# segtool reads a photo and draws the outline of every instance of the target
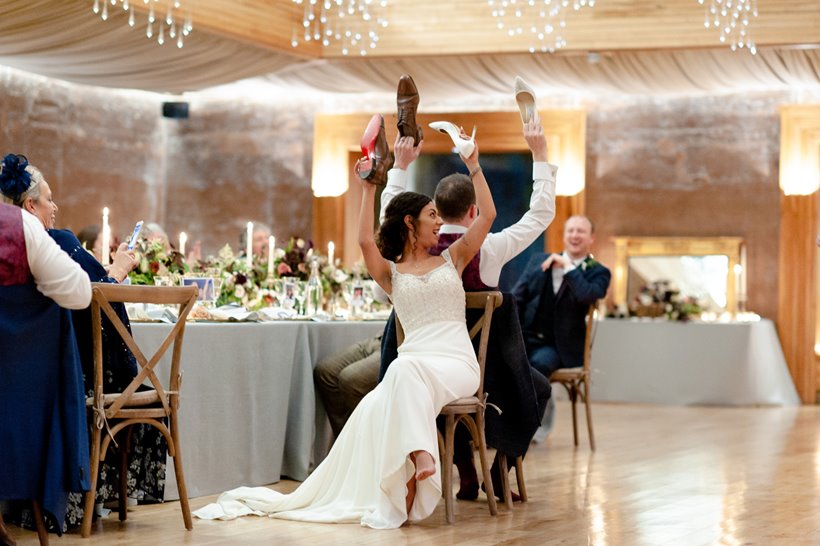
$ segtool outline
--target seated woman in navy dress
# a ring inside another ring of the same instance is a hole
[[[58,209],[48,183],[37,168],[29,164],[25,170],[31,173],[29,187],[17,196],[5,196],[9,201],[36,216],[54,240],[90,277],[91,282],[121,283],[137,264],[134,254],[122,244],[114,256],[112,265],[107,269],[86,250],[71,231],[53,229]],[[135,426],[132,433],[129,466],[128,493],[131,498],[160,501],[164,498],[165,466],[167,446],[158,429],[148,426]],[[105,392],[122,392],[138,372],[136,361],[107,318],[103,316],[103,366],[105,375],[103,382]],[[89,396],[93,393],[93,344],[90,307],[72,312],[74,328],[84,373],[85,389]],[[102,463],[98,482],[97,501],[101,502],[118,499],[118,462],[115,454],[111,455],[110,464]],[[83,514],[82,498],[71,498],[66,523],[70,526],[80,525]],[[112,305],[130,331],[127,314],[122,304]]]
[[[91,299],[89,276],[56,245],[33,215],[0,201],[0,446],[0,500],[15,500],[39,503],[48,523],[65,520],[68,493],[86,491],[89,487],[89,457],[85,402],[81,366],[69,310],[87,307]],[[21,192],[17,178],[9,175],[25,169],[25,159],[14,156],[0,167],[0,189],[4,196]],[[0,515],[0,544],[14,543],[3,525]]]

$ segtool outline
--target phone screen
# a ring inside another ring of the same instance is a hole
[[[136,223],[133,232],[128,245],[128,250],[133,250],[137,241],[137,239],[143,225],[143,221],[141,220]]]

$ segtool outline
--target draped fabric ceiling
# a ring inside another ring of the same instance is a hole
[[[144,31],[129,28],[124,14],[115,9],[106,23],[91,14],[91,1],[9,0],[0,4],[0,64],[49,77],[89,85],[175,93],[200,90],[248,78],[287,91],[311,90],[332,93],[394,92],[398,74],[410,73],[431,100],[509,93],[511,83],[516,74],[524,75],[540,94],[599,95],[713,94],[765,90],[820,90],[820,49],[764,46],[756,56],[723,48],[690,50],[624,51],[601,54],[598,59],[589,59],[586,53],[546,54],[510,54],[388,58],[305,59],[292,54],[247,44],[195,28],[182,50],[169,43],[161,47],[145,37]]]

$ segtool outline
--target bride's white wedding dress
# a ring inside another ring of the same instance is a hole
[[[416,521],[426,518],[433,512],[441,496],[441,474],[435,419],[444,405],[458,398],[474,395],[479,383],[479,368],[465,323],[465,296],[461,280],[446,250],[445,263],[423,276],[400,273],[391,262],[393,304],[404,329],[405,339],[381,383],[362,400],[349,419],[327,457],[295,491],[286,495],[261,487],[242,487],[222,494],[216,502],[193,513],[203,519],[227,519],[250,514],[313,522],[356,522],[377,529],[397,528],[407,520]],[[408,455],[417,450],[428,451],[436,461],[436,474],[418,483],[416,495],[410,514],[406,513],[407,482],[416,471]]]

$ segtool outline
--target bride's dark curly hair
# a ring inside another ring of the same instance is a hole
[[[396,261],[403,253],[405,244],[408,240],[410,231],[404,221],[405,216],[410,215],[416,222],[422,210],[432,199],[425,195],[413,192],[403,192],[391,200],[385,211],[385,217],[377,233],[376,242],[381,255],[387,260]]]

